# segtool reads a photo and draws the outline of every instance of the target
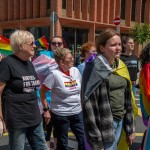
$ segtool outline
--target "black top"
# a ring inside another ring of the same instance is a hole
[[[122,54],[120,57],[120,58],[126,65],[128,69],[130,76],[131,81],[136,81],[137,79],[137,73],[139,72],[138,65],[138,57],[137,59],[136,55],[126,55]]]
[[[36,92],[35,93],[36,88],[40,83],[36,74],[33,66],[31,62],[29,61],[23,61],[14,55],[10,55],[1,61],[0,66],[0,81],[4,83],[6,83],[6,85],[2,94],[2,107],[3,115],[7,128],[19,128],[30,127],[39,124],[41,121],[41,117],[37,99]]]

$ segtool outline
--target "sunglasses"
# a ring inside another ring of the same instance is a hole
[[[52,42],[50,43],[54,46],[58,45],[59,47],[62,46],[63,43],[61,42]]]
[[[31,43],[25,43],[28,45],[33,46],[34,44],[33,40]]]

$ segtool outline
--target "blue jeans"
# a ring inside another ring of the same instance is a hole
[[[115,134],[115,141],[113,142],[107,143],[103,143],[104,145],[104,149],[107,150],[117,150],[117,146],[122,132],[123,124],[123,118],[122,120],[114,119],[113,124],[114,124]]]
[[[132,84],[132,90],[135,97],[136,95],[137,88],[136,87],[135,88],[136,84]]]
[[[77,114],[69,116],[63,116],[57,115],[51,112],[51,116],[52,122],[54,126],[54,129],[56,133],[57,143],[57,150],[68,150],[68,133],[69,127],[70,127],[72,131],[76,137],[76,138],[78,142],[78,150],[85,150],[84,137],[84,133],[83,124],[82,113]]]
[[[42,122],[41,123],[35,126],[25,128],[17,129],[11,129],[7,130],[9,131],[9,144],[10,150],[24,150],[25,142],[26,138],[27,138],[30,145],[32,149],[33,150],[46,150],[48,149],[45,139],[45,137],[43,129]]]

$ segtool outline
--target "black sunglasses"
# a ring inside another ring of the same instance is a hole
[[[54,46],[59,45],[57,46],[62,46],[63,43],[61,42],[52,42],[50,43]]]

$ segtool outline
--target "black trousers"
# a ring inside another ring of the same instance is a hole
[[[84,135],[83,121],[82,117],[82,113],[77,114],[69,116],[63,116],[57,115],[51,112],[51,117],[54,127],[54,129],[56,134],[57,142],[57,150],[68,150],[68,132],[69,128],[70,128],[76,137],[76,138],[78,142],[78,150],[85,150]]]

